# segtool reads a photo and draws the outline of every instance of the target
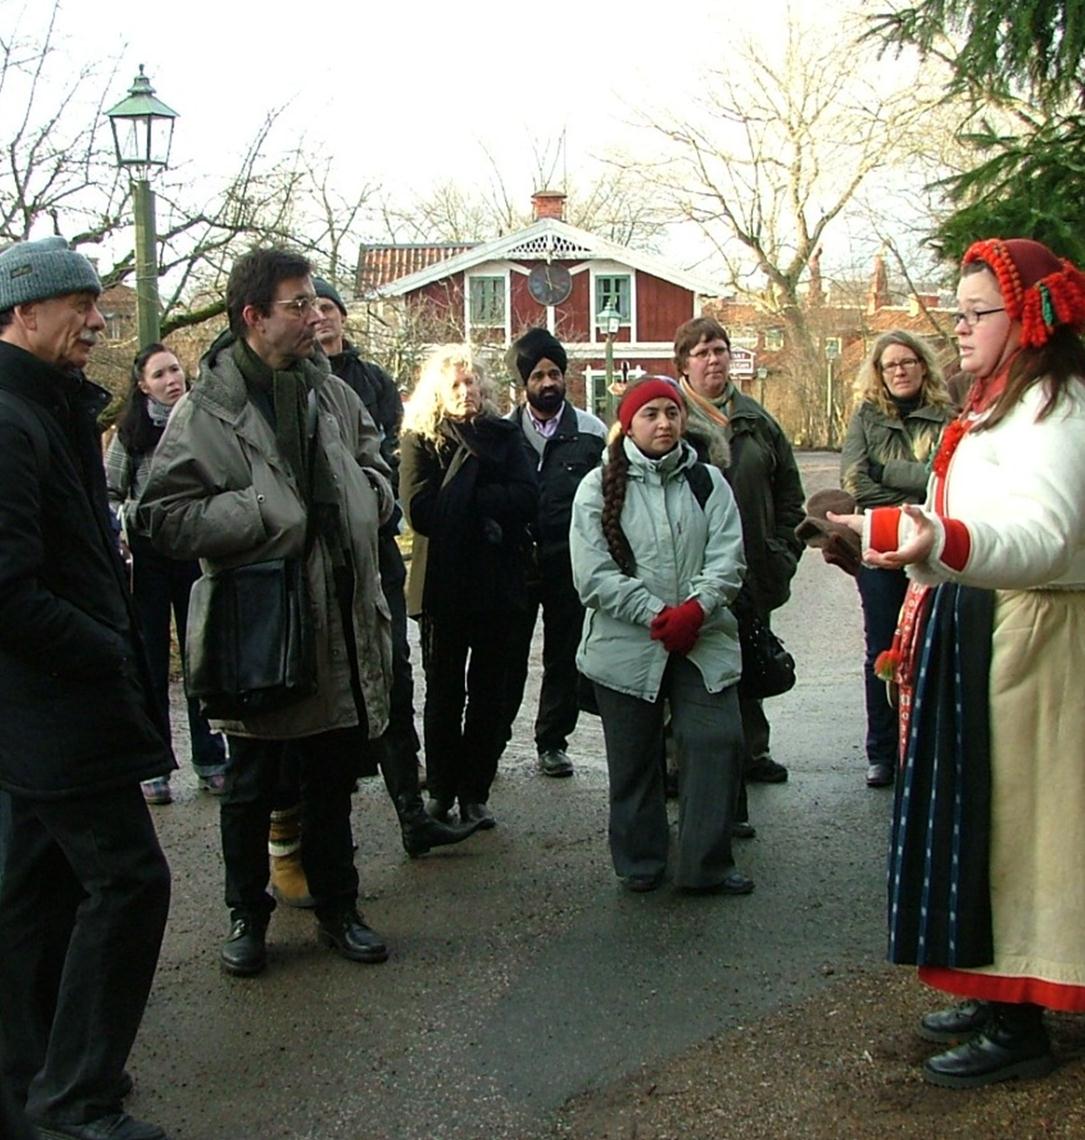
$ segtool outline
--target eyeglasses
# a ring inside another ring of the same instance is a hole
[[[694,359],[703,360],[710,357],[717,358],[721,358],[729,354],[730,350],[727,346],[704,346],[690,352],[689,356]]]
[[[276,300],[271,303],[282,306],[290,311],[296,316],[300,317],[311,311],[319,311],[318,304],[319,298],[315,295],[294,298],[287,300]]]
[[[881,364],[880,363],[879,368],[882,374],[888,374],[898,370],[910,371],[919,365],[920,361],[915,356]]]
[[[973,309],[951,313],[951,322],[954,327],[963,322],[967,324],[970,328],[976,327],[984,316],[1005,311],[1005,307],[1000,307],[981,310]]]

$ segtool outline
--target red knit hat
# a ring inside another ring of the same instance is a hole
[[[618,407],[617,416],[624,432],[628,434],[633,417],[642,406],[653,399],[666,398],[676,403],[681,410],[684,406],[681,393],[674,381],[661,377],[650,377],[629,387]]]
[[[1057,327],[1066,325],[1079,332],[1085,327],[1085,276],[1069,261],[1058,257],[1043,244],[1029,239],[985,239],[972,244],[965,253],[962,265],[979,262],[988,266],[996,277],[1007,314],[1022,325],[1021,345],[1025,347],[1042,347]]]

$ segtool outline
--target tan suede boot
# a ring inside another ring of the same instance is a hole
[[[296,806],[288,809],[272,812],[269,831],[270,884],[273,895],[280,903],[293,907],[309,909],[315,906],[315,900],[311,897],[301,859],[301,844],[300,807]]]

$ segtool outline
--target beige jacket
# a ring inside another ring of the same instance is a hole
[[[205,572],[282,557],[300,556],[305,548],[306,512],[298,487],[278,451],[272,428],[247,397],[244,381],[228,349],[213,351],[202,360],[198,384],[178,402],[156,451],[138,509],[139,522],[162,552],[176,558],[199,558]],[[326,358],[319,354],[303,364],[318,395],[318,441],[327,454],[340,497],[340,524],[354,568],[353,630],[370,738],[380,735],[386,727],[391,666],[390,614],[380,586],[377,555],[377,527],[392,514],[393,498],[386,465],[379,453],[379,434],[358,396],[330,373]],[[318,693],[285,709],[235,721],[212,721],[213,727],[231,734],[268,739],[291,739],[358,724],[339,606],[329,590],[328,555],[322,540],[315,542],[306,563],[317,643]]]

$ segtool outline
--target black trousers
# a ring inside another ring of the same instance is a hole
[[[433,798],[449,805],[458,798],[461,804],[487,802],[499,759],[509,737],[509,679],[512,662],[508,633],[513,620],[512,614],[481,611],[452,614],[438,618],[423,615],[420,621],[423,665],[426,679],[426,695],[423,720],[429,792]]]
[[[285,766],[295,766],[300,790],[303,866],[319,919],[329,917],[356,901],[359,881],[354,864],[350,814],[359,750],[365,745],[365,728],[346,728],[288,741],[229,736],[230,762],[225,775],[225,790],[221,799],[220,822],[225,872],[225,901],[231,912],[265,921],[276,905],[267,890],[269,877],[268,838],[271,810],[284,805],[281,784]]]
[[[16,1100],[24,1100],[31,1119],[79,1124],[119,1110],[118,1086],[145,1007],[155,971],[169,906],[170,873],[137,783],[118,792],[58,801],[36,801],[13,795],[6,873],[0,893],[0,1029],[5,1077]]]
[[[146,538],[133,534],[131,542],[133,561],[133,602],[138,614],[154,687],[154,698],[162,713],[162,723],[169,726],[169,679],[171,638],[170,633],[171,611],[179,644],[184,650],[190,589],[199,574],[198,562],[168,558],[156,550]],[[212,732],[196,701],[188,700],[187,707],[193,766],[200,776],[209,776],[222,771],[226,763],[225,744],[221,735]]]
[[[510,728],[520,709],[528,674],[532,639],[539,609],[543,617],[543,672],[539,703],[534,728],[535,745],[539,753],[567,748],[569,735],[575,730],[578,717],[576,654],[582,631],[584,611],[573,583],[568,550],[543,561],[540,567],[540,581],[529,589],[527,611],[516,615],[512,640],[509,683],[510,701],[508,720]]]

